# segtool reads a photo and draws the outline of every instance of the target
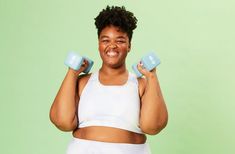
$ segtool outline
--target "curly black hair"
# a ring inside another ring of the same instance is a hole
[[[126,33],[127,33],[130,42],[132,38],[133,31],[137,26],[137,19],[132,12],[126,10],[124,6],[121,7],[117,6],[111,6],[113,7],[107,6],[105,10],[104,8],[95,19],[95,25],[97,29],[98,37],[99,37],[101,32],[106,26],[110,26],[112,25],[120,28],[120,30]]]

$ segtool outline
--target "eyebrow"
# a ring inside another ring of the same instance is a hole
[[[127,38],[123,36],[119,36],[116,38],[121,39],[125,39]]]
[[[119,37],[115,37],[118,39],[127,39],[123,36],[117,36]],[[101,39],[106,38],[110,38],[108,36],[104,35],[99,38]]]
[[[103,38],[108,38],[108,36],[101,36],[100,38],[102,39]]]

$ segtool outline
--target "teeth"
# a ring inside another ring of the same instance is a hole
[[[114,57],[118,55],[118,53],[114,51],[108,51],[107,54],[109,57]]]

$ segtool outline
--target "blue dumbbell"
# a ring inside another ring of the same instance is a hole
[[[145,68],[149,71],[150,71],[160,64],[160,59],[157,57],[155,53],[151,52],[149,53],[142,58],[140,62],[142,63],[144,68]],[[139,72],[138,68],[137,70],[137,64],[139,63],[136,63],[132,65],[132,68],[135,73],[138,76],[136,77],[141,77],[143,74]]]
[[[94,62],[88,58],[83,56],[81,56],[78,54],[72,51],[70,51],[67,56],[64,62],[65,65],[75,70],[79,70],[83,63],[85,59],[88,61],[88,67],[82,72],[87,73],[88,73],[92,67]]]

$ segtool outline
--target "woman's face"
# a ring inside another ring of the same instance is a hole
[[[119,67],[124,64],[125,64],[125,59],[127,55],[127,54],[130,50],[130,46],[129,39],[126,33],[121,31],[118,27],[112,26],[107,26],[102,30],[98,39],[99,43],[99,49],[100,55],[103,61],[103,65],[105,65],[109,66],[113,68]]]

